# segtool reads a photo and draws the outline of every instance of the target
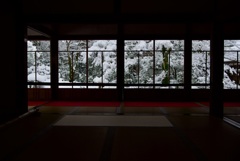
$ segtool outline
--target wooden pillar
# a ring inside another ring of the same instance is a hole
[[[186,24],[185,38],[184,45],[184,76],[184,88],[186,95],[187,99],[190,100],[191,94],[191,82],[192,66],[192,47],[191,30],[191,24]]]
[[[118,97],[118,101],[122,102],[123,100],[124,102],[124,36],[123,38],[124,32],[124,26],[121,20],[121,0],[115,0],[114,3],[114,14],[118,23],[117,22],[118,27],[117,34],[117,85]]]
[[[120,105],[121,106],[117,107],[116,112],[118,114],[124,114],[124,99],[125,101],[124,94],[124,25],[122,21],[121,20],[121,0],[115,0],[114,11],[115,16],[118,23],[117,24],[118,29],[117,32],[117,83],[118,99],[119,103],[120,101]]]
[[[16,86],[16,99],[17,105],[16,103],[16,108],[19,114],[22,114],[28,111],[28,107],[27,80],[27,28],[22,15],[21,14],[17,14],[21,17],[17,16],[16,26],[15,24],[16,36],[16,52],[15,50],[16,58]]]
[[[223,68],[224,48],[224,41],[222,33],[222,27],[223,27],[221,23],[215,20],[212,24],[211,43],[211,50],[210,55],[211,53],[210,59],[211,57],[210,67],[211,71],[210,88],[210,115],[215,116],[221,118],[223,117],[223,110],[224,112],[223,103],[223,74],[224,70]]]
[[[51,95],[52,93],[51,98],[53,100],[57,100],[58,98],[58,40],[55,34],[53,34],[50,41],[51,43],[50,47],[52,48],[50,48],[51,54]]]
[[[119,27],[118,33],[117,44],[117,83],[118,95],[118,99],[120,102],[124,101],[124,40],[122,35],[123,33],[123,25],[119,25],[118,27]]]

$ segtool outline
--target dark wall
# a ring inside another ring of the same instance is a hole
[[[26,66],[25,44],[24,39],[25,29],[21,14],[21,9],[15,8],[15,7],[20,5],[17,3],[4,2],[1,6],[1,12],[0,16],[1,20],[1,41],[0,45],[1,51],[1,58],[2,62],[0,63],[1,69],[1,89],[2,93],[0,99],[1,97],[0,118],[0,122],[22,114],[27,111],[27,101],[26,70]]]

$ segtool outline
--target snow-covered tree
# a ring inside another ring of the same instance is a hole
[[[179,83],[183,83],[183,67],[184,63],[183,62],[184,58],[183,53],[183,41],[175,40],[131,40],[129,41],[125,41],[125,84],[150,84],[154,83],[160,84]],[[166,52],[163,52],[163,48],[166,48]],[[163,64],[167,64],[164,67]],[[155,45],[155,50],[153,49]],[[153,61],[155,57],[155,62]]]
[[[206,84],[210,83],[210,41],[208,40],[195,40],[193,41],[192,42],[192,84]],[[196,88],[208,88],[211,86],[207,85],[205,86],[196,86]]]
[[[125,83],[128,84],[148,84],[153,82],[153,41],[151,40],[133,40],[129,41],[125,41],[125,66],[124,64],[125,70],[125,74],[124,72],[125,78]]]
[[[233,68],[228,65],[224,64],[224,77],[223,79],[224,89],[236,89],[237,85],[235,81],[232,79],[230,79],[231,74],[232,75],[234,75],[238,72],[235,71],[237,70]]]
[[[50,51],[50,41],[46,40],[33,40],[35,41],[31,41],[33,45],[34,46],[35,46],[37,51]]]
[[[184,83],[184,40],[125,40],[124,65],[124,83],[127,84],[177,84]],[[116,44],[116,40],[59,40],[59,82],[94,83],[116,83],[117,79]],[[28,81],[37,82],[50,82],[50,41],[28,41]],[[192,43],[192,84],[203,84],[210,83],[210,40],[194,40]],[[234,40],[225,40],[224,43],[225,48],[224,61],[224,77],[223,81],[225,89],[232,89],[237,88],[238,80],[239,78],[237,66],[235,64],[239,61],[240,57],[237,52],[240,48],[240,41]],[[197,88],[206,88],[204,87],[198,86]],[[208,88],[211,86],[205,86]]]
[[[192,58],[192,83],[201,84],[210,83],[210,41],[208,40],[203,40],[199,41],[195,40],[197,41],[192,41],[192,51],[193,49]],[[240,50],[240,42],[235,40],[225,40],[224,43],[224,51],[225,49],[224,58],[224,65],[223,63],[224,69],[224,75],[223,79],[224,89],[233,89],[237,87],[236,81],[232,79],[237,76],[237,70],[235,66],[235,68],[230,66],[231,63],[237,62],[237,54],[236,50]],[[196,88],[206,88],[202,86],[200,86]]]
[[[59,60],[59,82],[67,82],[67,81],[72,83],[75,82],[79,82],[83,83],[86,82],[86,41],[82,40],[62,40],[60,41],[59,42],[59,57],[58,62]]]
[[[60,82],[64,81],[82,83],[86,83],[87,81],[90,83],[116,83],[116,41],[112,40],[88,40],[90,41],[82,40],[63,40],[59,42],[59,78]],[[88,74],[88,79],[87,77]]]
[[[28,81],[31,82],[50,82],[50,55],[49,48],[45,48],[45,51],[42,50],[41,41],[38,42],[38,43],[35,41],[28,41],[27,43],[27,47],[28,53],[27,53],[28,71]],[[47,44],[46,42],[42,44]]]
[[[240,50],[240,41],[238,40],[225,40],[224,43],[224,51],[225,49],[224,58],[224,80],[223,78],[224,89],[235,89],[238,87],[239,83],[239,66],[238,66],[240,58],[240,53],[239,55],[238,50]]]
[[[88,51],[89,49],[88,62],[89,77],[88,81],[94,83],[116,83],[117,68],[116,59],[116,41],[114,40],[91,40],[93,41],[89,41],[90,46],[89,44]]]

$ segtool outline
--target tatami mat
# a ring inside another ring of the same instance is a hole
[[[127,126],[136,127],[172,127],[172,125],[169,121],[165,116],[122,116],[124,115],[118,116],[93,116],[87,115],[89,116],[81,115],[67,115],[53,125],[58,126],[110,126],[123,127]]]

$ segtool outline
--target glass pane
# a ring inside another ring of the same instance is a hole
[[[75,81],[78,83],[86,83],[87,81],[87,67],[86,63],[87,59],[87,53],[85,52],[75,52],[74,54],[75,58],[74,60],[75,62],[73,68],[74,73],[75,71]]]
[[[88,55],[88,82],[91,83],[103,83],[103,81],[104,81],[102,76],[103,74],[103,52],[99,51],[95,51],[93,52],[89,52]]]
[[[117,83],[117,56],[115,51],[105,51],[107,52],[103,52],[103,75],[104,81],[102,82],[107,83]]]
[[[91,83],[116,83],[117,81],[117,63],[116,56],[117,58],[116,51],[116,40],[89,40],[88,43],[88,82]]]
[[[175,50],[170,53],[170,60],[169,64],[170,68],[169,73],[170,71],[170,84],[183,84],[184,82],[184,52],[180,50],[181,51],[177,50]]]
[[[72,65],[72,61],[73,53],[71,52],[59,52],[58,63],[58,68],[59,72],[58,70],[59,76],[59,83],[66,83],[73,82],[71,73],[70,71],[72,70],[71,65]]]
[[[60,40],[59,43],[59,82],[78,83],[116,83],[117,79],[116,80],[117,75],[116,48],[116,40]],[[89,88],[97,88],[100,86],[89,86]],[[76,85],[76,88],[83,87]]]
[[[124,65],[125,69],[124,76],[124,83],[127,84],[136,84],[140,81],[138,81],[139,75],[139,65],[138,60],[139,62],[138,56],[138,52],[131,51],[127,51],[126,53],[125,51],[125,60]]]
[[[86,51],[86,44],[87,44],[86,40],[59,40],[58,43],[59,52],[58,63],[59,77],[58,79],[59,83],[86,83]],[[62,86],[58,87],[61,88],[65,88]]]
[[[200,86],[196,85],[193,85],[192,88],[194,89],[209,89],[210,87],[211,86],[206,84],[209,84],[210,82],[210,40],[195,40],[193,41],[192,42],[192,84],[204,84]],[[205,83],[206,85],[204,85]]]
[[[155,83],[157,84],[161,84],[165,85],[170,84],[179,84],[184,83],[184,41],[182,40],[156,40],[155,43]],[[161,87],[159,88],[178,88],[178,86],[167,87],[165,86]]]
[[[124,80],[124,84],[160,84],[164,85],[168,84],[179,84],[184,82],[184,51],[183,53],[184,45],[184,40],[129,40],[125,42],[125,51]],[[137,88],[152,88],[152,86],[140,86]],[[164,86],[161,87],[165,88]],[[124,87],[127,88],[127,86]]]
[[[59,40],[58,43],[58,50],[61,51],[86,51],[86,42],[87,44],[86,40]]]
[[[239,62],[240,58],[239,57],[240,45],[240,41],[238,40],[225,40],[224,43],[224,51],[225,49],[224,56],[224,80],[223,78],[224,89],[238,89],[239,87],[240,82],[239,79]]]
[[[161,51],[159,50],[158,49],[155,53],[155,83],[158,84],[162,84],[163,80],[164,79],[166,74],[168,74],[162,69],[163,63],[163,55]]]
[[[50,51],[49,53],[50,47],[50,42],[48,41],[28,41],[27,44],[27,64],[28,70],[27,68],[28,78],[28,82],[50,82]],[[38,86],[38,88],[45,88],[45,86],[41,85],[42,86]],[[46,86],[46,88],[49,88],[49,86]]]
[[[116,51],[117,47],[116,44],[117,46],[117,41],[115,40],[88,40],[88,50],[91,51]]]
[[[129,40],[125,41],[125,48],[124,77],[124,83],[127,84],[152,84],[153,82],[153,58],[154,54],[153,49],[153,40]],[[142,86],[139,88],[148,88],[150,87],[146,87]]]
[[[142,51],[144,52],[139,52],[139,84],[152,84],[153,82],[153,51]],[[145,88],[147,87],[142,87]]]
[[[37,81],[40,82],[50,82],[50,52],[36,52],[36,57],[37,61],[35,62],[37,62],[36,67],[37,65]]]
[[[37,81],[36,64],[35,66],[36,62],[36,57],[35,59],[36,52],[29,52],[28,50],[27,60],[28,76],[28,82],[35,82]]]

